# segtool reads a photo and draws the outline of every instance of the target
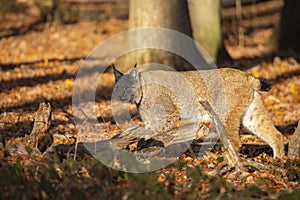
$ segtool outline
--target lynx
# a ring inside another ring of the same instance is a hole
[[[245,128],[265,141],[273,150],[273,156],[280,158],[284,155],[284,140],[282,134],[276,129],[263,104],[260,93],[263,89],[262,81],[244,72],[230,68],[226,68],[207,70],[179,72],[160,70],[156,70],[139,72],[135,66],[130,73],[124,75],[113,67],[116,83],[114,92],[121,101],[133,103],[137,105],[138,111],[147,129],[162,133],[173,128],[176,123],[181,120],[193,121],[193,123],[208,123],[211,121],[210,116],[200,103],[200,101],[207,101],[220,117],[221,121],[224,125],[227,136],[237,152],[241,148],[241,142],[239,136],[239,132],[241,125]]]

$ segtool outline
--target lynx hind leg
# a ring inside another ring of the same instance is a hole
[[[240,120],[239,120],[241,117],[238,112],[232,112],[228,114],[228,118],[225,120],[224,125],[226,132],[231,143],[235,151],[238,152],[242,144],[240,140],[239,134],[240,124]]]
[[[259,93],[255,91],[254,94],[254,98],[247,110],[243,118],[242,122],[243,126],[266,142],[273,150],[273,156],[276,157],[281,158],[284,154],[284,140],[282,134],[276,129],[263,104],[261,97]]]

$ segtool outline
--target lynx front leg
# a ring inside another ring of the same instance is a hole
[[[155,98],[155,101],[150,101],[152,100],[147,101],[147,104],[142,104],[139,108],[139,113],[142,119],[145,124],[146,129],[148,129],[157,132],[164,132],[169,130],[173,128],[180,118],[181,112],[180,114],[180,109],[175,105],[174,105],[172,100],[168,98],[164,98],[161,96],[157,97],[159,98]]]
[[[254,98],[252,102],[248,108],[243,118],[242,122],[245,128],[246,128],[254,134],[261,138],[262,139],[269,145],[270,145],[273,150],[273,156],[281,158],[284,154],[284,140],[282,135],[275,127],[272,121],[264,107],[263,103],[260,96],[258,92],[254,92]]]

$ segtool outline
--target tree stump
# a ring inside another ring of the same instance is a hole
[[[298,158],[300,157],[300,122],[298,122],[298,125],[292,137],[289,142],[288,155],[291,159]]]
[[[43,102],[39,104],[39,108],[35,115],[35,119],[34,124],[32,131],[30,135],[30,139],[29,146],[34,149],[35,149],[39,148],[40,152],[44,152],[47,148],[47,147],[51,145],[53,141],[52,135],[47,134],[48,129],[50,128],[51,122],[51,107],[50,103],[47,103]]]

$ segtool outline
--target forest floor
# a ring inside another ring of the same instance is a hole
[[[36,198],[71,197],[77,199],[84,197],[116,199],[120,198],[125,199],[151,196],[174,199],[184,196],[194,199],[214,197],[223,198],[237,198],[244,197],[250,199],[254,198],[275,199],[280,197],[297,199],[300,195],[300,160],[290,160],[287,156],[282,160],[273,160],[270,149],[257,138],[248,134],[242,136],[243,147],[240,153],[243,160],[252,160],[263,164],[277,167],[279,169],[270,169],[247,167],[239,173],[233,170],[226,171],[222,170],[226,164],[222,156],[223,148],[219,147],[201,157],[194,158],[188,153],[182,155],[177,163],[158,171],[146,174],[129,174],[110,169],[96,162],[92,157],[84,155],[74,160],[66,155],[63,159],[45,155],[40,157],[29,155],[9,155],[5,152],[5,148],[14,143],[23,142],[24,136],[30,134],[33,127],[34,118],[40,102],[45,100],[51,103],[52,109],[52,121],[49,132],[54,138],[54,145],[65,144],[73,144],[77,141],[83,142],[83,138],[78,138],[72,110],[72,92],[76,75],[84,59],[98,44],[116,33],[127,30],[128,21],[113,18],[98,22],[84,21],[72,24],[46,23],[20,34],[0,37],[0,134],[6,136],[6,144],[0,159],[0,196],[5,197],[13,196],[18,197]],[[276,126],[284,136],[287,144],[300,118],[300,64],[294,56],[268,55],[267,42],[272,32],[268,29],[255,31],[252,35],[245,36],[244,46],[237,46],[235,39],[230,37],[226,39],[225,44],[231,56],[235,59],[234,64],[237,68],[241,66],[254,76],[272,80],[273,86],[271,90],[262,94],[264,104]],[[104,73],[102,80],[105,87],[97,100],[96,109],[97,117],[105,119],[112,118],[110,98],[114,83],[114,79],[112,73]],[[91,136],[95,140],[101,140],[108,139],[121,132],[113,120],[99,123],[99,128],[103,131],[103,135]],[[16,26],[17,19],[12,18],[0,24],[0,29]],[[139,123],[137,119],[134,123]]]

